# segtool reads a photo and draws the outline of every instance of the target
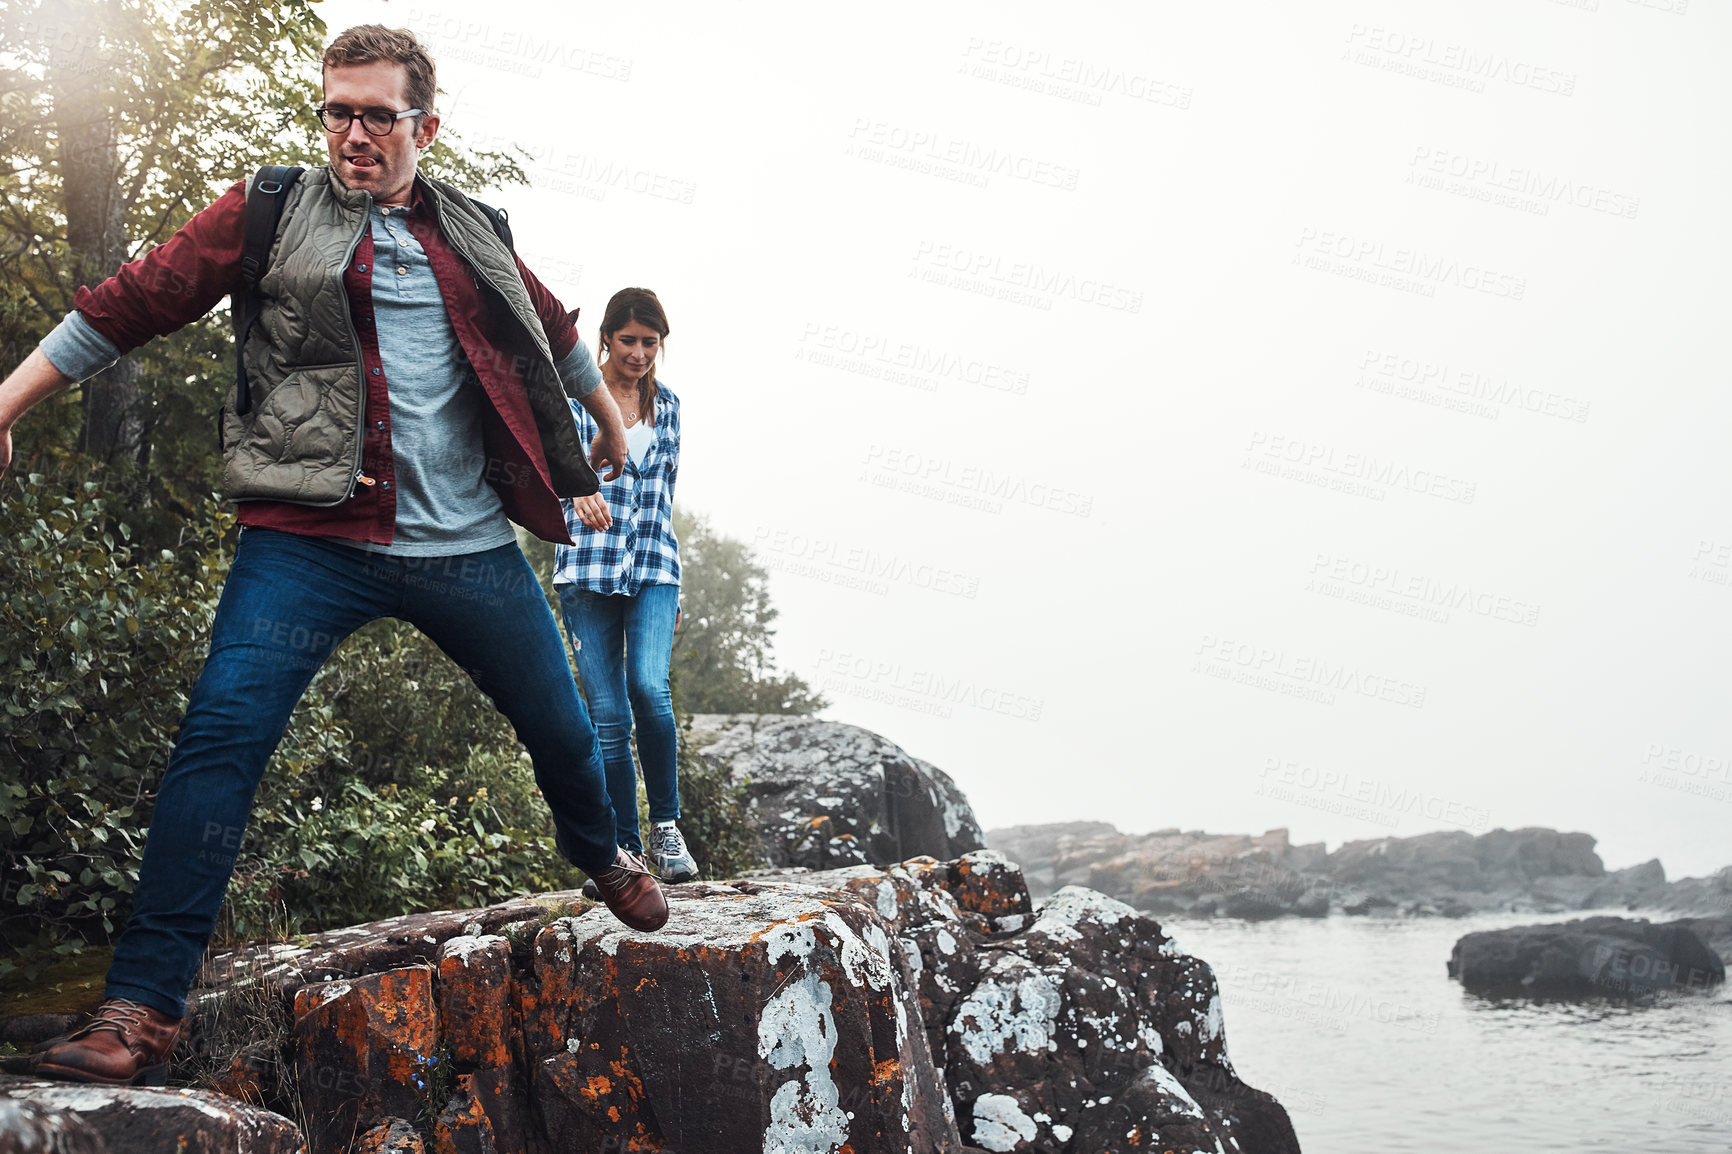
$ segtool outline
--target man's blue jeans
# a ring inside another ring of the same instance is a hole
[[[594,874],[612,865],[616,849],[599,744],[572,677],[554,618],[534,573],[514,543],[477,553],[435,558],[396,557],[264,528],[243,529],[213,624],[209,655],[191,698],[159,790],[131,912],[108,972],[106,996],[130,998],[178,1017],[211,935],[262,775],[301,695],[338,643],[361,626],[381,617],[401,618],[419,628],[465,671],[510,721],[532,758],[536,781],[553,814],[558,844],[575,866]]]
[[[613,802],[618,845],[641,853],[636,803],[637,781],[629,740],[635,722],[651,821],[672,821],[679,817],[677,774],[676,726],[669,688],[669,672],[679,594],[678,585],[656,584],[643,586],[637,595],[603,594],[562,583],[556,584],[568,633],[575,649],[578,670],[600,740],[608,793]]]

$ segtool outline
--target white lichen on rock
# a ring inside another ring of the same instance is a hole
[[[1003,1094],[986,1093],[979,1096],[973,1104],[974,1122],[973,1136],[975,1144],[989,1151],[1004,1152],[1014,1150],[1018,1143],[1032,1141],[1038,1132],[1037,1123],[1022,1111],[1016,1098]]]
[[[1058,981],[1017,957],[1001,958],[958,1007],[950,1028],[972,1060],[981,1067],[989,1064],[996,1053],[1012,1048],[1031,1054],[1044,1053],[1055,1040],[1056,1019],[1062,1002]]]
[[[778,1087],[769,1104],[769,1122],[763,1137],[765,1154],[836,1154],[848,1139],[848,1118],[839,1106],[840,1095],[829,1068],[836,1044],[836,1027],[831,1010],[833,993],[816,971],[808,969],[795,981],[786,986],[766,1003],[758,1024],[758,1054],[778,1070],[806,1069],[803,1078],[796,1077]]]
[[[1045,936],[1055,942],[1075,942],[1081,939],[1080,924],[1091,923],[1101,926],[1116,925],[1126,919],[1138,917],[1136,911],[1128,905],[1093,890],[1077,886],[1065,886],[1053,894],[1038,911],[1028,933]]]

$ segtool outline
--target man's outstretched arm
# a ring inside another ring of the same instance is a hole
[[[171,333],[208,312],[234,286],[240,265],[245,194],[245,181],[233,185],[219,199],[192,217],[171,238],[136,261],[128,262],[99,286],[78,288],[73,311],[0,386],[0,472],[10,464],[12,425],[33,406],[76,381],[95,375],[122,355],[154,337]],[[53,361],[43,347],[52,348]]]
[[[73,381],[60,372],[38,346],[0,385],[0,474],[9,466],[12,452],[11,429],[16,420],[36,404],[69,386]]]

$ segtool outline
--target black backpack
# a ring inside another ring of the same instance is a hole
[[[244,360],[244,347],[260,311],[257,284],[266,264],[279,227],[287,195],[305,170],[299,166],[268,165],[260,168],[247,194],[243,212],[244,236],[241,263],[241,283],[231,295],[231,314],[235,330],[236,352],[236,414],[244,416],[251,408],[250,390]],[[514,242],[506,211],[470,198],[471,202],[487,216],[500,240],[514,253]]]

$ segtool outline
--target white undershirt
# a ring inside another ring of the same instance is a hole
[[[625,429],[628,451],[634,462],[641,466],[649,448],[655,440],[655,429],[648,421],[641,420]]]

